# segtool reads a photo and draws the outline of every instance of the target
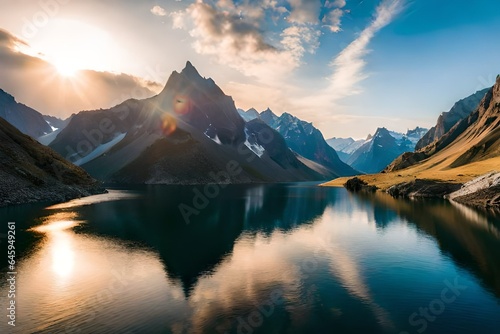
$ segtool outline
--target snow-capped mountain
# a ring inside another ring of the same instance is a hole
[[[355,140],[352,138],[337,138],[335,137],[328,140],[327,141],[328,144],[335,149],[339,157],[343,162],[347,163],[351,155],[364,144],[373,137],[369,134],[366,139]]]
[[[355,141],[352,137],[346,138],[340,138],[334,137],[327,140],[326,141],[328,144],[338,152],[343,150],[347,147],[353,144]]]
[[[231,97],[224,94],[211,78],[203,78],[191,63],[187,62],[186,66],[180,73],[173,71],[162,92],[157,96],[143,100],[128,100],[110,109],[79,112],[49,146],[102,180],[120,183],[178,183],[185,184],[208,183],[273,182],[323,180],[338,175],[307,166],[307,161],[298,158],[288,147],[282,136],[258,118],[246,123],[238,113]]]
[[[240,109],[239,113],[245,119],[260,119],[281,134],[290,148],[299,155],[325,167],[337,175],[349,176],[359,174],[359,173],[340,160],[339,156],[333,148],[327,144],[321,132],[310,123],[302,120],[288,113],[284,113],[278,117],[269,108],[256,116],[253,108],[245,112]]]
[[[385,128],[378,128],[373,137],[368,137],[364,143],[349,156],[347,163],[354,168],[367,173],[376,173],[381,171],[395,159],[402,154],[406,152],[410,152],[414,150],[417,143],[420,139],[428,130],[418,127],[412,130],[408,130],[406,134],[390,131]]]

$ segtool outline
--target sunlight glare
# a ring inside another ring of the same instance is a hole
[[[63,76],[66,77],[71,77],[75,76],[75,74],[79,69],[77,65],[71,62],[71,60],[65,59],[61,59],[59,60],[53,60],[53,64],[56,68],[58,73]]]
[[[58,232],[51,235],[53,239],[51,243],[52,251],[52,270],[59,276],[63,278],[67,277],[72,273],[74,266],[74,252],[72,246],[72,239],[68,232]]]
[[[40,51],[44,56],[47,61],[53,64],[58,74],[65,77],[72,76],[79,70],[113,71],[118,70],[116,67],[121,65],[122,59],[118,56],[121,53],[108,32],[94,25],[81,21],[65,19],[54,19],[39,33],[38,38],[31,43],[33,48]]]

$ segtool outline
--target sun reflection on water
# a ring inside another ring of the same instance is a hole
[[[51,267],[55,275],[55,278],[60,278],[57,282],[61,284],[71,276],[74,271],[75,263],[74,240],[74,233],[71,229],[83,222],[74,220],[75,216],[75,212],[59,212],[48,217],[43,224],[30,229],[31,231],[43,234],[47,237],[45,244],[50,250],[50,255]]]

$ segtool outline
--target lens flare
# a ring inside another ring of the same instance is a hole
[[[190,98],[188,96],[184,95],[179,95],[175,96],[173,101],[175,113],[179,115],[184,115],[190,112],[192,107],[192,103]]]
[[[177,124],[176,120],[173,116],[166,113],[162,115],[161,121],[162,121],[161,125],[162,131],[165,136],[169,136],[173,133],[174,133],[177,128]]]

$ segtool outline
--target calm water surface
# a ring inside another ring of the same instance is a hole
[[[113,190],[108,194],[56,206],[32,205],[1,209],[2,233],[6,233],[4,222],[16,221],[18,255],[16,296],[17,314],[16,327],[7,326],[6,311],[7,292],[5,255],[1,257],[0,290],[3,313],[0,324],[0,333],[369,333],[500,333],[500,217],[442,201],[422,202],[398,201],[382,194],[357,196],[336,188],[325,188],[304,184],[280,185],[228,186],[207,203],[199,198],[187,224],[179,209],[180,204],[193,207],[194,187],[155,186]],[[6,239],[2,237],[0,248],[6,254]]]

